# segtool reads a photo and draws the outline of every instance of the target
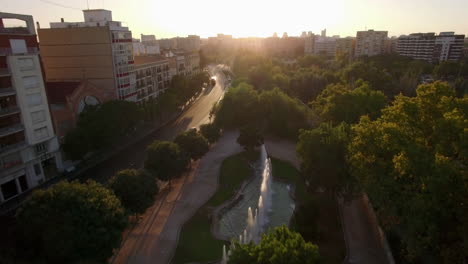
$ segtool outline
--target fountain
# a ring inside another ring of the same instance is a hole
[[[228,256],[226,252],[226,247],[227,246],[223,245],[223,252],[221,264],[227,264]]]
[[[221,217],[220,222],[221,223],[220,232],[230,237],[238,237],[240,244],[257,243],[260,241],[261,234],[271,227],[288,223],[294,209],[290,206],[293,201],[289,195],[289,186],[280,182],[273,182],[271,168],[271,160],[269,159],[264,144],[261,148],[260,163],[256,172],[262,176],[249,183],[243,193],[245,198],[241,202]],[[223,263],[227,263],[231,250],[228,251],[225,259],[225,247],[223,247]],[[238,221],[244,216],[243,221]]]

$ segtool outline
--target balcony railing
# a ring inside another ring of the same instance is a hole
[[[15,95],[16,93],[16,92],[13,88],[9,87],[10,88],[0,88],[0,97],[7,96]]]
[[[16,124],[2,128],[0,128],[0,135],[1,137],[16,133],[24,130],[24,126],[21,124]]]
[[[20,110],[18,106],[8,106],[10,107],[1,108],[0,111],[0,117],[6,116],[8,115],[15,114],[20,112]]]
[[[10,48],[0,48],[0,56],[13,55],[30,54],[37,54],[38,52],[38,48],[34,47],[27,47],[27,51],[24,53],[13,53],[12,49]]]
[[[24,147],[27,146],[25,141],[23,140],[16,143],[5,145],[0,144],[0,154],[13,150],[19,149]]]

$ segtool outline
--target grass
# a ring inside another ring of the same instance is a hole
[[[258,152],[252,153],[243,152],[239,154],[229,157],[222,162],[219,179],[219,187],[217,191],[209,201],[202,207],[195,214],[183,227],[181,231],[178,245],[172,263],[177,264],[181,264],[191,262],[206,262],[221,259],[222,255],[222,247],[226,242],[218,240],[211,235],[212,213],[213,209],[233,197],[241,186],[241,184],[251,176],[253,172],[252,168],[249,166],[249,162],[258,158]]]

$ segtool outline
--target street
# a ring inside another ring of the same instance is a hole
[[[143,168],[145,157],[146,159],[146,148],[155,140],[172,140],[180,133],[190,128],[199,126],[205,123],[209,122],[209,114],[213,104],[219,100],[224,93],[224,83],[226,79],[221,70],[222,66],[210,66],[209,69],[210,74],[215,75],[217,79],[216,85],[212,88],[208,88],[201,92],[200,98],[196,101],[174,121],[170,123],[134,144],[126,148],[105,161],[88,170],[83,174],[83,178],[92,178],[104,182],[119,171],[125,169],[132,167],[137,168]]]

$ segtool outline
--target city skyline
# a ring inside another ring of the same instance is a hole
[[[143,34],[154,34],[158,39],[195,34],[204,38],[214,36],[219,33],[228,34],[238,37],[268,37],[276,31],[280,37],[284,31],[291,36],[298,36],[303,31],[311,31],[317,34],[322,28],[327,28],[328,35],[355,36],[356,31],[369,29],[389,31],[389,36],[398,36],[418,32],[434,32],[453,31],[460,34],[468,35],[468,22],[463,23],[463,10],[468,10],[468,2],[460,0],[443,1],[431,0],[430,3],[417,0],[410,3],[399,0],[389,2],[364,0],[332,0],[325,2],[292,0],[287,7],[276,2],[264,1],[248,2],[244,0],[236,1],[236,6],[222,7],[215,0],[182,1],[182,3],[164,2],[156,3],[149,0],[140,0],[135,4],[129,5],[120,0],[113,1],[105,0],[52,0],[3,0],[1,12],[19,13],[31,15],[39,22],[43,28],[48,28],[50,22],[58,22],[62,18],[71,22],[83,20],[81,9],[87,9],[88,2],[90,9],[104,8],[113,11],[113,20],[125,22],[136,38]]]

